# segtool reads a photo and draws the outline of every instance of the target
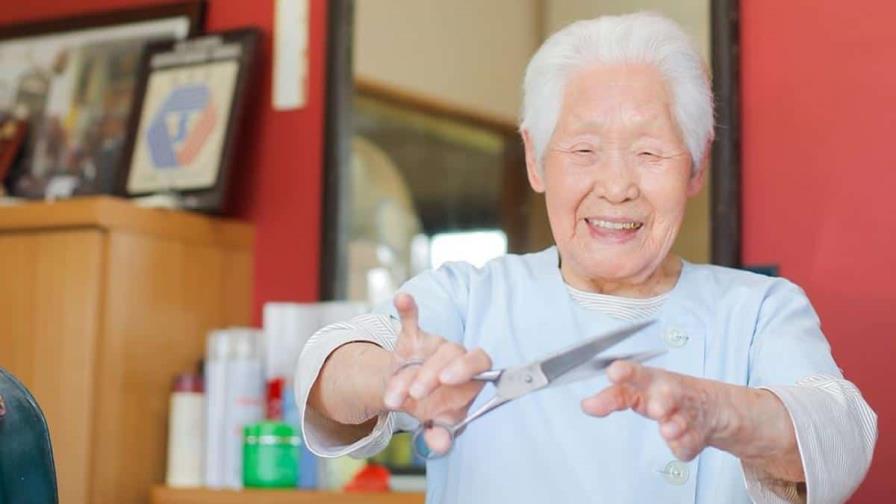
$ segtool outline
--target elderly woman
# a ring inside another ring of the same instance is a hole
[[[640,318],[658,321],[614,348],[620,352],[665,347],[669,352],[644,364],[621,360],[590,380],[538,392],[513,402],[470,425],[445,457],[427,462],[428,503],[656,502],[842,502],[855,490],[868,468],[876,437],[876,418],[854,386],[842,378],[809,300],[800,288],[787,281],[714,266],[689,264],[670,252],[682,221],[686,201],[703,187],[713,128],[712,97],[703,65],[686,36],[675,23],[655,15],[639,14],[577,22],[550,37],[533,57],[525,75],[522,132],[532,189],[544,193],[555,246],[535,254],[502,257],[479,269],[459,262],[409,280],[391,306],[320,331],[308,342],[299,364],[297,391],[307,445],[320,456],[371,455],[386,445],[392,433],[427,420],[457,421],[482,401],[474,375],[490,368],[523,364]],[[434,451],[447,451],[449,439],[443,430],[431,429],[424,437]],[[410,359],[423,359],[420,366],[401,366]]]

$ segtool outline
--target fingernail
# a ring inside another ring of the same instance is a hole
[[[452,383],[456,380],[458,375],[456,371],[450,369],[446,369],[441,372],[440,377],[440,381],[447,383]]]
[[[420,399],[425,395],[425,390],[422,384],[418,383],[414,383],[409,390],[409,394],[415,399]]]

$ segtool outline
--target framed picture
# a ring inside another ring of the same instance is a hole
[[[378,293],[395,289],[412,276],[445,260],[458,260],[448,252],[459,240],[465,251],[476,255],[524,251],[530,242],[529,212],[531,196],[526,177],[523,146],[515,124],[377,82],[355,79],[351,111],[352,129],[349,165],[339,173],[327,173],[327,198],[335,205],[325,215],[324,240],[329,246],[324,260],[323,298],[377,302]]]
[[[321,299],[345,299],[351,297],[350,283],[358,276],[350,274],[352,232],[354,209],[352,189],[356,164],[356,139],[359,121],[367,121],[356,108],[357,96],[370,90],[357,86],[356,68],[360,68],[356,60],[364,54],[386,56],[385,44],[376,44],[381,52],[372,51],[357,34],[380,32],[363,24],[365,19],[392,19],[381,10],[370,9],[377,14],[362,18],[356,0],[332,0],[328,3],[327,56],[327,84],[325,119],[323,224],[321,228],[321,270],[319,290]],[[708,209],[709,232],[699,231],[709,241],[710,263],[737,268],[741,265],[740,176],[739,31],[738,1],[730,0],[708,1],[707,17],[694,23],[706,23],[710,39],[709,49],[717,128],[715,140],[713,144]],[[507,233],[508,251],[533,251],[548,245],[551,239],[542,195],[524,194],[525,180],[524,171],[513,172],[512,167],[501,187],[507,194],[502,199],[502,228]],[[424,44],[414,49],[434,48],[432,53],[425,53],[425,59],[436,67],[444,58],[446,68],[457,68],[447,52],[436,50],[453,42],[447,39],[444,44]],[[415,72],[409,72],[409,61],[375,60],[384,69],[402,69],[391,81],[402,82]],[[448,84],[429,74],[426,80],[443,91]],[[582,9],[599,9],[601,2],[580,3]],[[463,79],[457,79],[453,86],[464,86]],[[440,181],[441,173],[434,173],[431,179]],[[520,151],[507,150],[509,156],[518,155]],[[452,112],[444,107],[435,107],[442,112]],[[523,180],[510,178],[523,173]],[[477,88],[471,83],[464,91]],[[521,166],[514,161],[506,166]],[[402,58],[399,50],[393,57]],[[419,164],[421,172],[427,165]],[[479,183],[478,175],[473,181]]]
[[[258,29],[240,29],[182,41],[148,45],[144,58],[128,140],[125,146],[119,193],[130,197],[153,194],[168,194],[178,197],[180,207],[215,212],[220,210],[225,198],[234,144],[243,112],[246,92],[261,33]]]
[[[113,192],[130,115],[141,55],[145,45],[153,41],[184,39],[200,30],[204,11],[204,1],[192,0],[183,2],[32,23],[0,27],[0,115],[24,116],[28,124],[28,136],[11,175],[10,185],[13,195],[33,198]]]

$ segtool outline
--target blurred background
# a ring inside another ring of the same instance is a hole
[[[234,140],[228,194],[215,215],[161,221],[134,212],[132,225],[103,214],[132,215],[116,206],[73,207],[59,215],[23,204],[0,207],[0,286],[0,357],[0,366],[19,375],[45,408],[54,438],[63,502],[149,502],[151,485],[164,483],[171,380],[207,355],[206,338],[212,330],[234,325],[271,329],[263,314],[268,303],[287,303],[293,315],[275,315],[277,327],[301,316],[307,330],[327,319],[318,301],[343,301],[342,314],[386,300],[407,277],[448,260],[483,261],[504,253],[534,251],[551,245],[542,199],[528,189],[516,130],[524,66],[545,37],[575,19],[650,8],[680,21],[708,61],[713,51],[710,0],[410,0],[300,1],[301,16],[288,17],[280,0],[207,0],[199,33],[251,26],[262,33],[239,136]],[[738,124],[718,124],[718,129],[736,128],[740,166],[739,267],[764,267],[801,285],[814,303],[838,363],[879,415],[880,438],[870,474],[851,502],[889,502],[896,488],[887,471],[896,466],[896,406],[886,370],[896,349],[894,242],[896,219],[890,189],[896,181],[889,150],[896,108],[896,37],[891,26],[896,6],[884,0],[749,0],[726,2],[734,21]],[[74,19],[85,14],[176,3],[162,0],[36,0],[6,3],[0,11],[0,29],[50,19]],[[713,213],[708,189],[692,201],[676,250],[693,263],[711,261]],[[288,54],[302,54],[291,65],[302,99],[286,108],[277,103],[278,70]],[[124,135],[126,106],[115,88],[110,104],[119,115],[83,135]],[[146,413],[148,438],[112,421],[124,413],[135,419]],[[340,57],[350,73],[351,90],[343,96],[331,65]],[[286,53],[277,33],[300,32],[300,48]],[[140,444],[144,461],[113,475],[109,467],[128,467],[128,452]],[[137,252],[145,244],[130,241],[140,232],[159,247],[145,257]],[[338,136],[345,142],[342,164],[333,164],[330,147]],[[80,401],[67,400],[58,389],[64,383],[77,385]],[[146,356],[170,356],[161,370],[149,372]],[[70,298],[51,285],[43,292],[29,286],[59,278]],[[79,53],[82,59],[114,58],[108,49]],[[335,99],[342,100],[342,120],[333,118]],[[120,449],[103,448],[105,431]],[[350,56],[331,53],[336,45],[350,49]],[[389,449],[410,464],[404,448]],[[64,230],[64,235],[43,236],[48,229]],[[15,93],[0,86],[0,100]],[[137,62],[118,58],[119,69]],[[106,265],[120,254],[131,259]],[[120,398],[145,397],[140,404]],[[104,480],[121,482],[106,490]],[[321,308],[310,317],[307,306]]]

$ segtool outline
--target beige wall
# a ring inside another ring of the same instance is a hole
[[[710,42],[709,5],[710,0],[546,0],[544,25],[547,36],[575,20],[592,18],[600,15],[621,14],[644,10],[656,12],[676,20],[692,37],[702,52],[704,59],[708,61]]]
[[[539,43],[536,27],[536,0],[356,0],[354,65],[356,76],[388,84],[469,109],[480,111],[512,123],[516,122],[521,100],[520,84],[527,61]]]

